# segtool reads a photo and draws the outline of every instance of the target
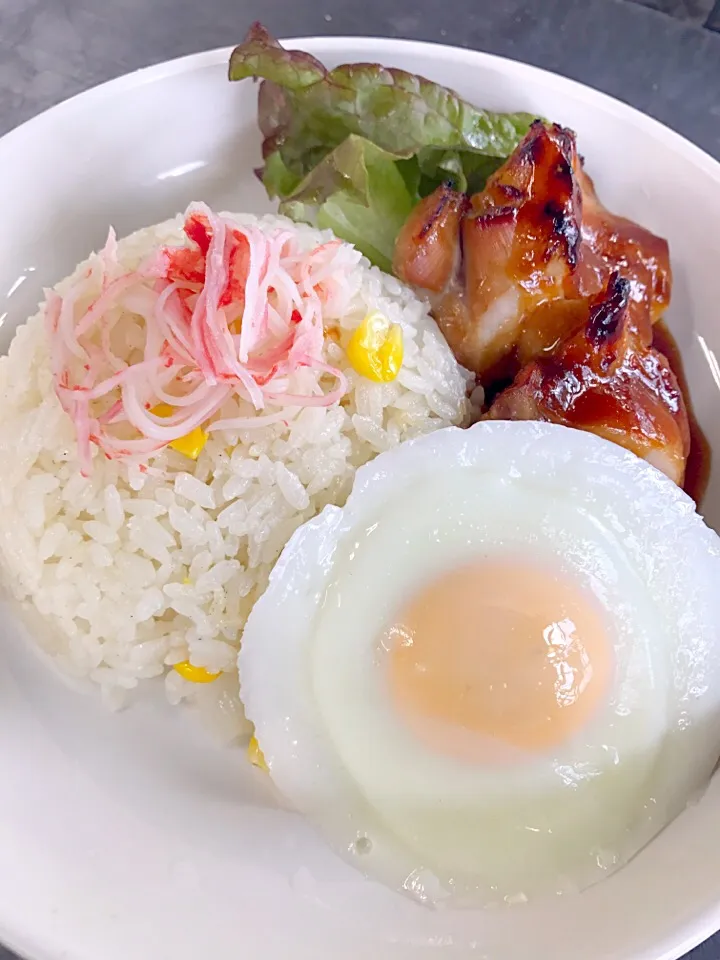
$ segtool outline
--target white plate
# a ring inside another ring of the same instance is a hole
[[[298,817],[278,807],[262,775],[250,768],[240,751],[216,749],[188,716],[151,699],[120,715],[107,715],[94,697],[78,696],[40,665],[8,608],[0,620],[0,939],[35,960],[226,960],[246,957],[255,960],[394,960],[422,956],[502,960],[666,960],[677,957],[720,926],[720,783],[623,871],[580,896],[540,908],[488,913],[430,912],[362,879],[330,854]],[[34,310],[43,284],[52,284],[101,243],[111,221],[120,234],[165,218],[198,198],[220,207],[260,211],[268,204],[251,171],[260,147],[254,119],[256,90],[251,83],[226,83],[227,51],[216,51],[151,68],[95,89],[37,118],[0,141],[0,282],[3,349],[17,323]],[[689,143],[638,112],[587,88],[528,66],[465,50],[387,40],[317,39],[297,42],[330,64],[354,60],[377,61],[423,73],[486,107],[536,112],[573,127],[604,202],[670,239],[676,281],[670,323],[683,352],[696,412],[716,448],[720,450],[720,418],[716,417],[719,370],[712,350],[719,350],[720,166]],[[714,472],[705,504],[710,521],[720,524],[720,471]]]

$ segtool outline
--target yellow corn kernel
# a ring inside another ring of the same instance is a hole
[[[208,672],[205,668],[192,665],[189,661],[184,661],[174,665],[174,669],[186,680],[193,683],[203,684],[212,682],[218,678],[221,674]]]
[[[208,435],[201,427],[197,427],[186,435],[169,442],[169,446],[190,459],[196,460],[207,442]],[[162,418],[169,417],[173,412],[173,408],[169,405],[165,403],[160,403],[150,410],[155,415]]]
[[[186,435],[170,442],[170,446],[178,452],[193,460],[197,460],[208,439],[208,435],[201,427],[197,427]]]
[[[368,314],[352,335],[347,348],[347,355],[350,363],[357,373],[376,382],[390,382],[398,376],[403,360],[403,338],[401,326],[391,323],[380,313],[375,311]]]
[[[258,742],[255,736],[253,735],[250,740],[248,748],[248,758],[252,764],[266,772],[269,772],[269,770]]]

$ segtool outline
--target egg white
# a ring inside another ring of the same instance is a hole
[[[476,903],[517,899],[584,886],[628,859],[676,814],[709,777],[720,749],[720,558],[717,537],[699,519],[690,500],[659,472],[613,444],[567,428],[535,423],[482,423],[466,431],[450,428],[394,449],[360,470],[346,508],[329,508],[294,534],[246,626],[239,662],[243,700],[276,785],[299,810],[312,818],[341,853],[354,855],[360,868],[422,900]],[[377,641],[399,607],[436,575],[472,559],[512,556],[538,562],[595,595],[615,649],[612,687],[591,720],[576,735],[546,753],[516,753],[508,764],[471,763],[435,752],[417,739],[393,709]]]

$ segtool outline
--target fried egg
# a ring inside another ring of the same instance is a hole
[[[399,446],[359,470],[346,507],[330,507],[293,534],[247,624],[239,658],[242,699],[274,783],[290,802],[316,824],[334,848],[366,873],[425,902],[471,905],[519,901],[583,888],[624,863],[669,822],[708,781],[720,748],[720,541],[696,514],[693,502],[659,471],[619,447],[588,433],[545,423],[492,422],[464,430],[449,428]]]

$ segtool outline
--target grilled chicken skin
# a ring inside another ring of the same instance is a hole
[[[487,416],[491,419],[545,420],[592,432],[624,447],[660,469],[679,485],[683,483],[690,442],[687,411],[680,388],[665,356],[646,344],[631,324],[632,283],[615,272],[609,279],[605,289],[587,300],[587,319],[582,329],[547,355],[528,363],[520,372],[513,383],[495,399]]]
[[[444,184],[416,207],[396,241],[394,266],[397,276],[429,294],[435,318],[459,361],[486,381],[511,376],[534,357],[539,356],[579,330],[587,315],[586,300],[603,289],[615,269],[630,283],[627,325],[649,344],[653,325],[670,300],[671,280],[667,243],[642,227],[608,212],[601,204],[577,154],[574,133],[557,125],[547,126],[537,120],[510,158],[490,177],[484,190],[469,199]]]

